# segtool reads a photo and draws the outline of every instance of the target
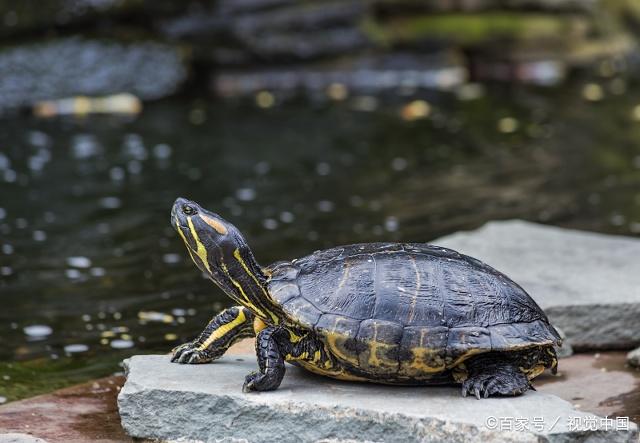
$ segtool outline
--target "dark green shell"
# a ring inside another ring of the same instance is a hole
[[[269,293],[295,323],[318,332],[321,336],[338,335],[344,338],[343,352],[360,359],[372,341],[386,347],[388,360],[398,362],[410,359],[417,349],[426,349],[433,360],[428,364],[435,368],[442,363],[449,367],[469,355],[481,352],[514,350],[559,343],[559,336],[541,309],[522,288],[500,272],[475,259],[441,247],[427,244],[403,244],[375,243],[350,245],[317,252],[301,259],[274,265],[269,284]]]

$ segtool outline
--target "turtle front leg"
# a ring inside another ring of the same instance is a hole
[[[462,394],[465,398],[469,393],[473,395],[478,399],[485,398],[496,395],[503,396],[514,396],[521,395],[529,389],[534,389],[530,383],[527,376],[520,368],[517,360],[505,355],[498,353],[492,353],[471,358],[464,363],[468,373],[468,377],[462,382]]]
[[[281,340],[278,340],[278,336],[283,329],[271,326],[268,326],[258,333],[255,344],[257,357],[258,361],[259,371],[253,372],[246,376],[243,388],[243,392],[276,390],[280,385],[285,373],[285,362],[283,354],[280,348],[284,346],[278,344],[279,341],[284,344]]]
[[[200,335],[194,341],[182,344],[172,350],[172,362],[192,364],[205,363],[209,362],[221,357],[232,344],[242,338],[255,336],[253,327],[254,315],[251,311],[244,307],[240,306],[234,306],[223,311],[212,319]]]

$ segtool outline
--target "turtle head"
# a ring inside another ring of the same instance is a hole
[[[217,214],[205,209],[195,202],[179,197],[174,203],[171,213],[171,223],[183,240],[192,259],[199,269],[209,277],[234,300],[250,308],[258,315],[264,318],[275,318],[268,306],[266,283],[267,279],[260,266],[255,259],[243,236],[235,226]]]
[[[246,246],[244,239],[237,228],[217,214],[205,209],[195,202],[179,197],[174,203],[171,213],[171,223],[183,240],[191,257],[200,270],[218,282],[217,274],[225,265],[223,257],[229,253],[233,255],[234,251]]]

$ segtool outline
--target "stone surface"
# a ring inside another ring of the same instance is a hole
[[[575,410],[570,403],[552,395],[532,391],[518,398],[495,398],[478,401],[474,398],[462,398],[458,388],[399,387],[342,382],[312,375],[292,366],[278,391],[246,394],[240,390],[245,375],[256,368],[255,356],[227,356],[213,364],[201,365],[179,365],[170,363],[168,355],[133,356],[125,362],[127,369],[127,381],[117,398],[123,427],[131,436],[164,439],[191,439],[209,441],[224,439],[243,439],[262,442],[335,440],[424,442],[429,441],[563,441],[637,442],[637,427],[631,423],[628,430],[603,431],[601,422],[595,415]],[[575,432],[568,429],[572,420],[583,426],[597,426],[600,430]],[[529,429],[520,432],[510,428],[517,418]],[[498,429],[502,420],[504,430]]]
[[[570,344],[577,349],[625,349],[640,343],[640,240],[632,238],[577,231],[514,220],[510,221],[491,222],[475,231],[458,233],[435,240],[431,243],[454,249],[477,258],[501,271],[525,288],[546,312],[553,324],[559,326],[565,333]]]
[[[0,51],[0,108],[15,108],[31,105],[38,101],[68,97],[78,95],[106,95],[125,92],[131,93],[142,99],[156,99],[172,94],[186,78],[186,72],[181,59],[175,48],[152,42],[142,42],[127,44],[117,42],[76,38],[66,38],[39,44],[26,45]]]
[[[640,368],[640,348],[638,348],[628,353],[627,358],[628,363],[632,366],[638,368]]]

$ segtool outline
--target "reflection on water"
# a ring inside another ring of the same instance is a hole
[[[425,241],[461,229],[472,229],[491,219],[518,217],[557,225],[632,235],[640,233],[640,90],[632,88],[615,96],[603,82],[597,97],[580,85],[549,91],[514,90],[432,97],[387,103],[360,96],[334,105],[292,105],[262,109],[246,105],[177,101],[149,105],[135,121],[102,116],[83,120],[37,120],[27,117],[4,118],[0,135],[0,367],[0,395],[12,399],[118,370],[117,361],[133,353],[165,351],[196,334],[212,315],[230,302],[198,273],[169,224],[169,209],[177,195],[191,198],[231,219],[246,235],[261,263],[299,256],[330,245],[364,241]]]

